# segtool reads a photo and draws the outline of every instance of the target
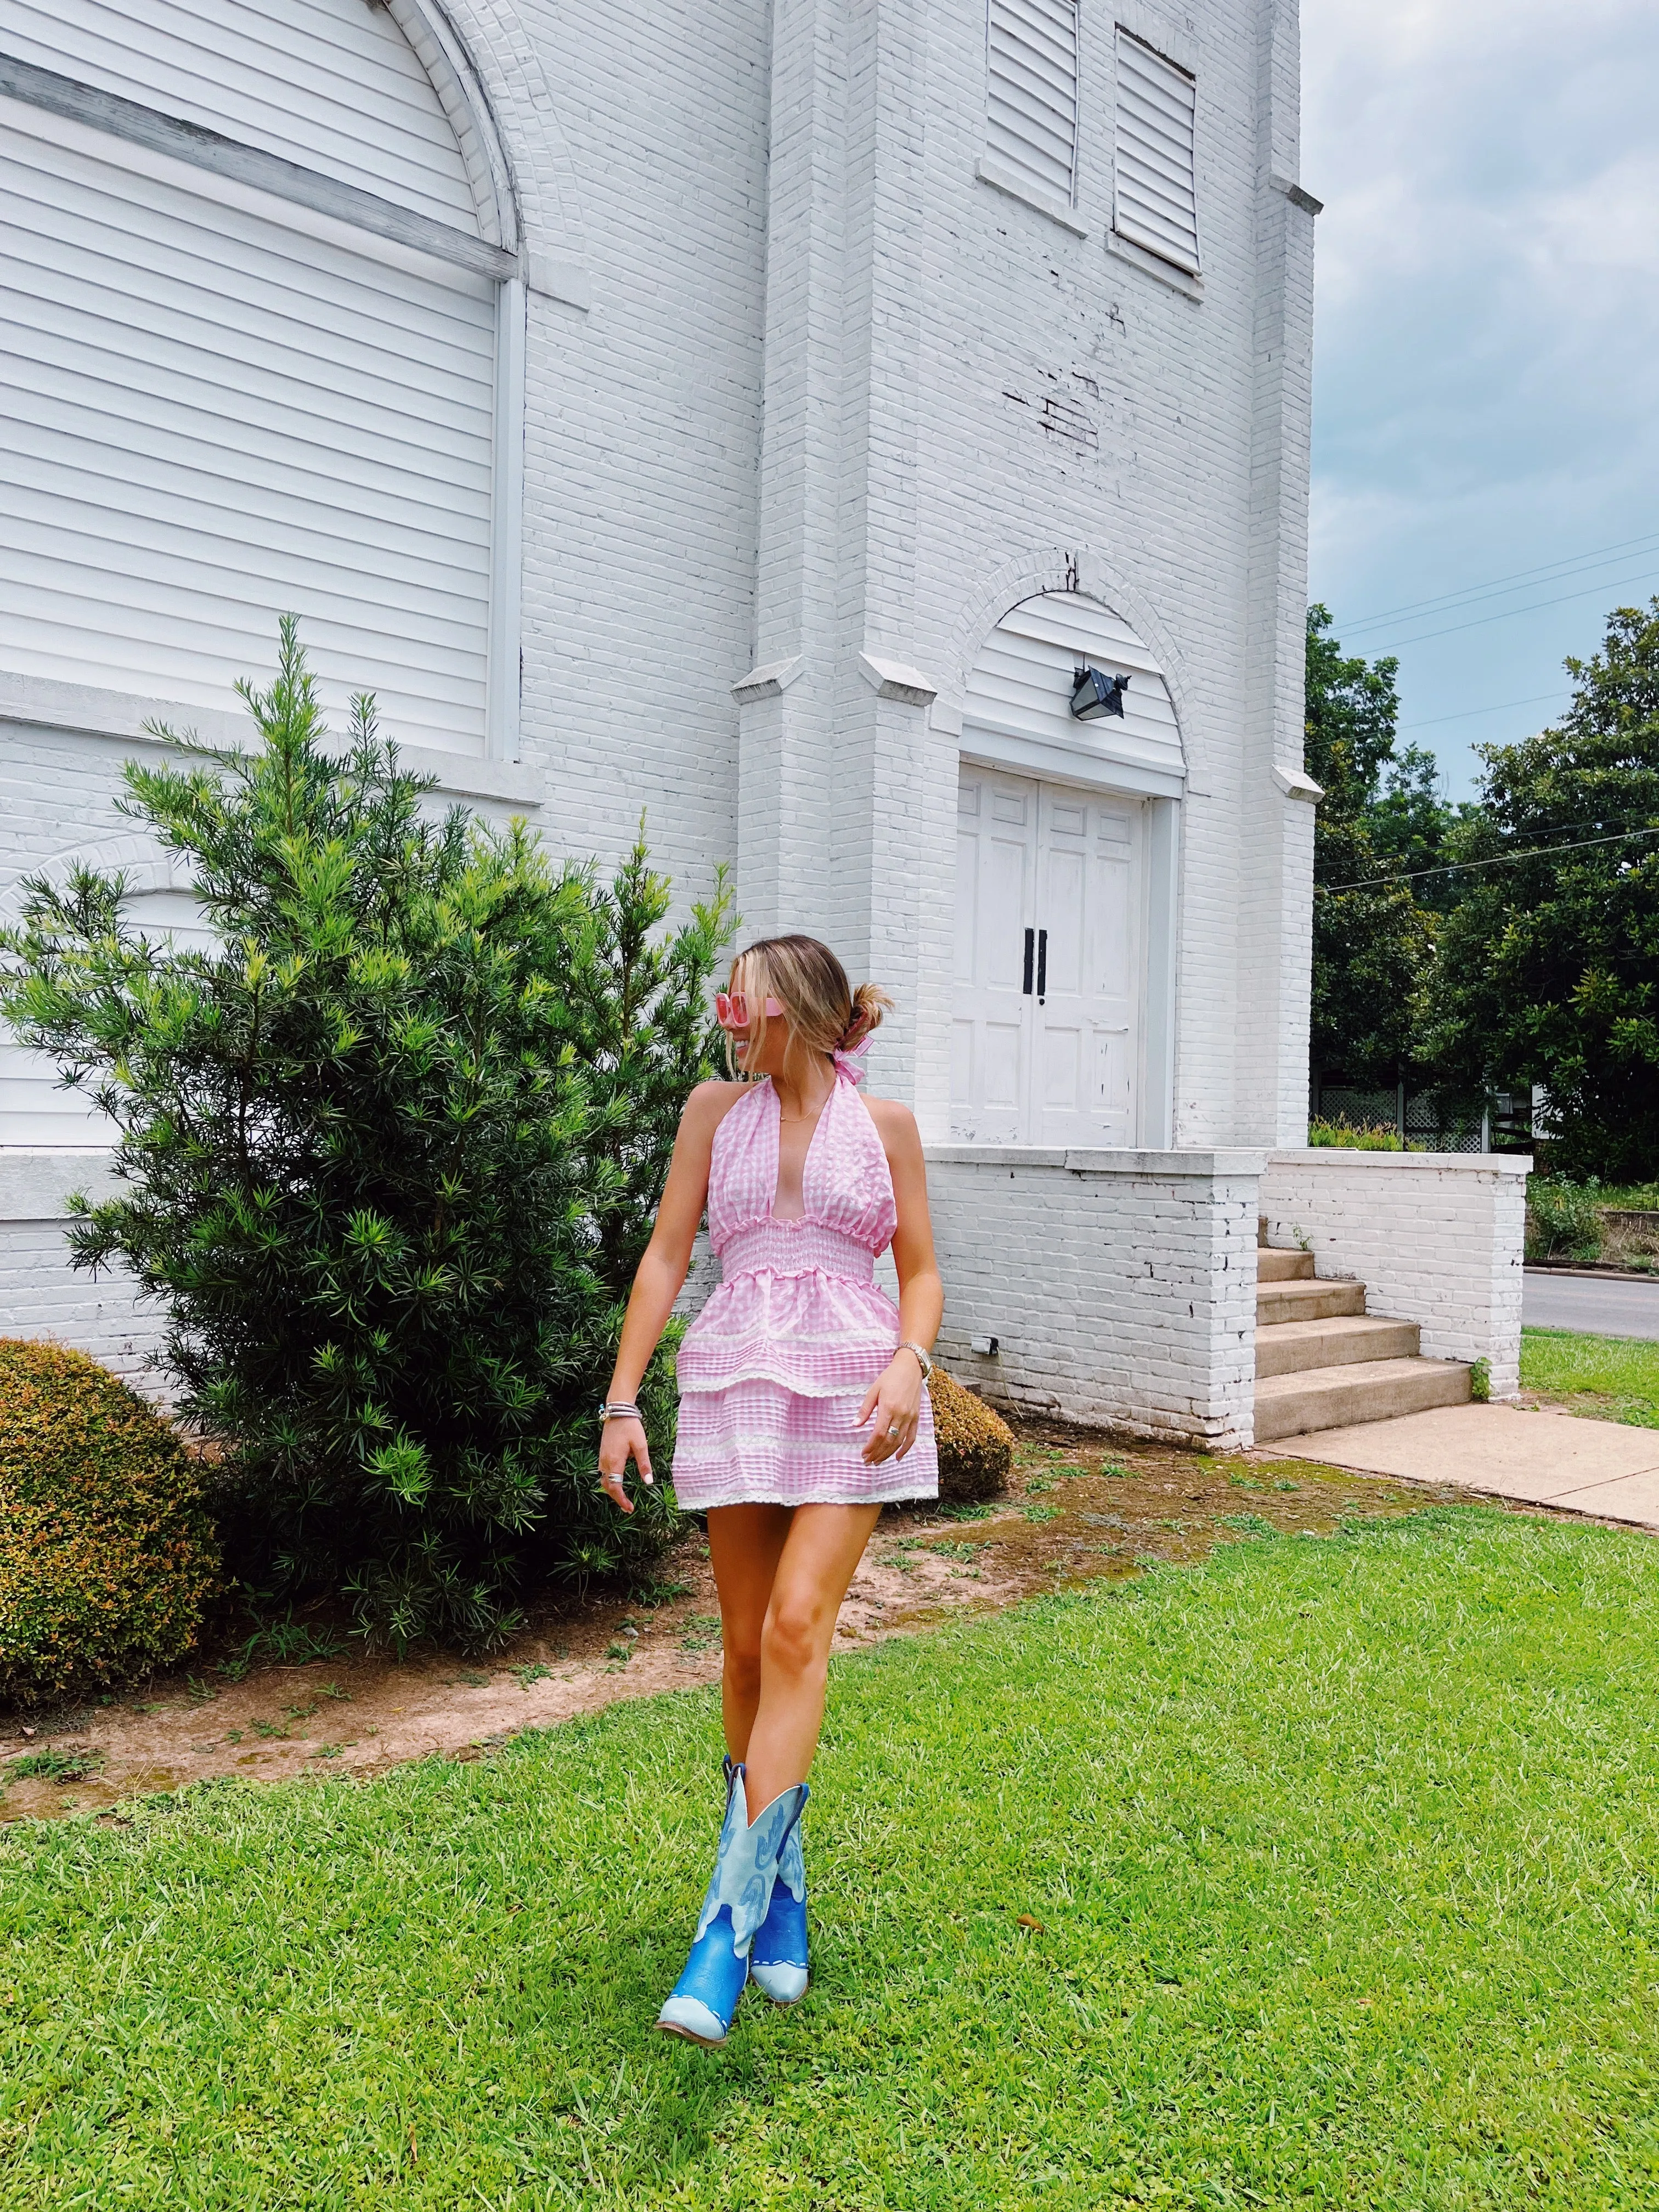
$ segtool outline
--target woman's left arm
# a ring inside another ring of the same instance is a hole
[[[919,1130],[910,1110],[891,1100],[866,1102],[886,1152],[894,1189],[897,1218],[891,1245],[898,1279],[901,1339],[931,1351],[943,1316],[944,1293],[936,1259],[927,1199],[925,1163]],[[860,1423],[874,1422],[862,1455],[870,1465],[907,1454],[916,1437],[924,1381],[921,1364],[911,1352],[900,1349],[866,1398]]]

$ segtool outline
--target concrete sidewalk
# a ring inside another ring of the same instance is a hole
[[[1382,1421],[1304,1434],[1258,1448],[1258,1457],[1298,1458],[1428,1484],[1456,1486],[1491,1495],[1589,1514],[1659,1531],[1659,1432],[1548,1410],[1527,1410],[1507,1405],[1472,1403],[1443,1407]]]

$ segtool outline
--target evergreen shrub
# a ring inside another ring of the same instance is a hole
[[[183,1658],[196,1645],[204,1613],[219,1586],[219,1551],[204,1497],[204,1468],[186,1454],[172,1426],[118,1378],[83,1353],[40,1342],[0,1339],[0,1695],[27,1698],[115,1681]]]
[[[667,1486],[644,1492],[629,1518],[598,1493],[595,1412],[686,1092],[714,1067],[708,981],[732,925],[726,887],[665,936],[669,890],[639,845],[609,884],[576,864],[553,865],[521,823],[499,832],[458,808],[438,817],[360,696],[344,750],[331,744],[291,617],[270,690],[239,686],[258,728],[253,750],[218,755],[161,729],[197,760],[127,767],[124,807],[176,856],[212,933],[205,950],[144,936],[124,913],[124,879],[82,867],[65,885],[32,882],[21,927],[4,933],[0,1007],[115,1123],[117,1194],[76,1208],[69,1238],[76,1266],[123,1262],[170,1316],[163,1354],[184,1420],[222,1442],[222,1522],[237,1572],[276,1600],[343,1589],[366,1635],[399,1648],[431,1634],[484,1648],[518,1626],[520,1591],[550,1572],[578,1578],[643,1564],[678,1525]],[[667,1464],[675,1414],[670,1341],[641,1391],[654,1455]]]
[[[933,1415],[939,1471],[939,1499],[947,1504],[978,1503],[1003,1492],[1012,1462],[1015,1437],[1007,1425],[980,1399],[936,1364],[928,1385]]]

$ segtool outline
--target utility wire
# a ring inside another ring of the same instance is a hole
[[[1449,596],[1443,604],[1427,603],[1419,610],[1394,619],[1428,619],[1449,611],[1463,612],[1469,606],[1494,597],[1512,596],[1519,590],[1535,587],[1537,583],[1567,580],[1571,574],[1619,563],[1608,559],[1595,562],[1564,565],[1555,574],[1540,574],[1526,583],[1513,583],[1495,590],[1474,591]],[[1350,625],[1347,634],[1379,628],[1385,618],[1378,617],[1367,623]],[[1617,582],[1588,588],[1595,589],[1617,589]],[[1643,550],[1650,556],[1656,549],[1650,544]]]
[[[1480,708],[1466,710],[1398,726],[1397,734],[1404,736],[1415,730],[1435,726],[1456,720],[1474,718],[1522,705],[1571,698],[1571,691],[1557,690],[1546,695],[1532,695],[1526,698],[1496,703]]]
[[[1327,895],[1420,879],[1429,877],[1513,863],[1534,857],[1583,850],[1632,839],[1659,836],[1659,826],[1644,830],[1624,831],[1613,836],[1497,855],[1485,860],[1459,862],[1335,885],[1315,885],[1315,889]]]
[[[1580,597],[1595,596],[1618,590],[1626,584],[1652,582],[1655,572],[1647,568],[1638,575],[1615,580],[1493,614],[1394,641],[1398,647],[1409,647],[1437,638],[1570,602]]]
[[[1549,831],[1540,831],[1534,834],[1547,834],[1559,838],[1578,830],[1607,831],[1606,809],[1594,817],[1584,817],[1577,821],[1555,823]],[[1650,818],[1641,826],[1644,829],[1651,825],[1652,809],[1644,809],[1643,813]],[[1553,848],[1528,848],[1528,852],[1552,849]],[[1620,834],[1634,834],[1634,824],[1630,830]]]
[[[1647,533],[1643,536],[1562,558],[1537,568],[1480,582],[1416,603],[1407,604],[1366,617],[1361,617],[1342,625],[1346,631],[1364,629],[1377,623],[1411,614],[1431,614],[1450,610],[1454,604],[1506,585],[1514,586],[1544,579],[1559,580],[1553,572],[1571,572],[1581,566],[1595,564],[1613,555],[1652,544],[1659,533]]]

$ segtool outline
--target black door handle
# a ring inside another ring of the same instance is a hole
[[[1043,1004],[1046,997],[1046,975],[1048,933],[1045,927],[1038,931],[1038,941],[1036,981],[1036,994],[1040,1004]]]
[[[1029,995],[1032,994],[1035,931],[1028,927],[1024,932],[1023,995]]]

